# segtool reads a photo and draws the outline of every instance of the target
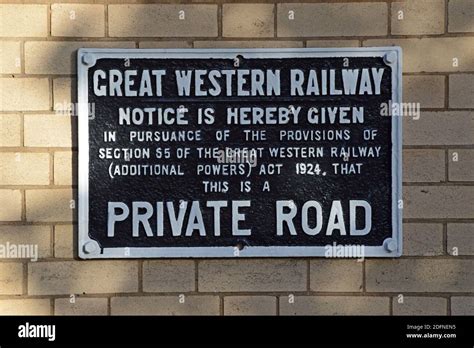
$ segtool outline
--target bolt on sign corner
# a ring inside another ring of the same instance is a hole
[[[107,258],[215,257],[348,257],[355,256],[396,257],[401,255],[401,123],[397,106],[401,106],[401,50],[397,47],[371,48],[274,49],[80,49],[78,53],[79,134],[79,256],[86,259]]]

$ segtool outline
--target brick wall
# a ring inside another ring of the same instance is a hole
[[[163,4],[140,4],[140,0],[127,3],[97,0],[57,3],[39,0],[33,2],[1,0],[0,10],[0,243],[37,244],[40,258],[35,262],[13,259],[0,259],[0,314],[281,314],[438,314],[443,315],[474,314],[474,0],[361,1],[270,2],[178,1]],[[67,115],[68,103],[76,101],[75,51],[81,47],[161,48],[166,47],[311,47],[392,45],[400,45],[404,51],[404,101],[421,102],[421,119],[404,118],[403,142],[404,220],[404,256],[399,259],[371,259],[360,262],[355,260],[297,259],[79,261],[76,257],[76,117]]]

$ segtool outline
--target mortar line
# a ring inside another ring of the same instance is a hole
[[[451,74],[447,73],[445,79],[445,106],[446,110],[450,110],[450,101],[449,103],[450,88],[449,83],[450,75]]]
[[[56,227],[53,225],[51,225],[50,228],[50,239],[51,237],[50,244],[50,254],[51,254],[54,259],[56,255],[55,249],[55,245]]]
[[[143,293],[143,268],[144,260],[138,260],[138,293]]]
[[[443,224],[443,231],[442,235],[443,239],[442,241],[443,243],[443,252],[445,255],[449,255],[448,249],[447,232],[447,222],[446,222],[444,223]]]
[[[26,65],[25,56],[25,41],[22,40],[20,43],[20,72],[21,74],[25,74],[25,63]]]
[[[362,262],[362,293],[366,293],[366,260],[364,257],[364,260]]]
[[[449,7],[448,5],[450,0],[446,0],[445,2],[444,0],[445,9],[444,28],[444,33],[447,34],[449,33]]]
[[[447,148],[445,151],[445,180],[447,183],[450,182],[449,177],[449,151]]]
[[[47,37],[48,39],[52,37],[52,7],[52,3],[49,3],[47,7],[47,27],[48,33]]]
[[[22,224],[26,222],[26,189],[20,189],[21,199],[21,219],[20,223]]]
[[[311,290],[311,285],[310,280],[311,274],[310,276],[311,270],[310,260],[309,257],[306,261],[306,273],[307,279],[306,283],[307,291],[310,292]]]
[[[55,156],[55,152],[49,152],[49,168],[50,172],[49,177],[49,186],[54,186],[54,182],[55,178],[54,179]]]
[[[109,32],[108,27],[109,26],[108,19],[108,10],[109,4],[107,3],[108,4],[104,4],[104,17],[105,15],[104,22],[105,27],[104,29],[104,33],[106,38],[110,37],[109,36]]]
[[[53,81],[53,77],[48,76],[48,86],[49,92],[48,90],[49,96],[49,104],[50,102],[49,111],[54,115],[55,115],[54,104],[54,94]]]
[[[318,36],[312,35],[265,37],[248,37],[244,36],[234,37],[225,37],[230,41],[269,41],[274,41],[312,40],[343,41],[360,40],[364,42],[371,40],[397,40],[420,39],[434,39],[457,38],[474,38],[474,33],[470,32],[455,32],[457,33],[447,32],[449,33],[431,34],[422,34],[400,35],[396,34],[386,35],[356,35],[352,36],[336,35],[326,36],[328,35]],[[199,41],[204,40],[212,40],[216,38],[215,36],[203,35],[205,36],[177,36],[155,37],[133,36],[127,36],[113,37],[109,36],[105,37],[67,36],[47,36],[43,37],[33,36],[27,36],[20,38],[29,42],[79,42],[98,41],[102,42],[121,41],[132,41],[138,39],[142,39],[158,41],[193,40]],[[2,41],[18,41],[19,38],[14,36],[7,37],[2,37]]]
[[[365,293],[357,292],[316,292],[312,291],[309,295],[305,292],[300,291],[290,292],[292,291],[280,292],[269,291],[249,292],[233,292],[229,291],[220,293],[210,292],[203,293],[185,292],[176,293],[174,292],[153,292],[140,294],[136,292],[132,293],[116,292],[118,293],[96,293],[80,294],[80,298],[96,298],[119,297],[171,297],[183,295],[190,297],[197,297],[204,296],[208,297],[229,296],[258,296],[263,297],[274,296],[287,297],[292,294],[296,297],[352,297],[356,298],[361,297],[385,297],[398,296],[401,292],[391,291],[383,292],[377,291]],[[422,290],[415,292],[403,292],[403,296],[424,298],[437,297],[445,298],[449,296],[474,298],[474,294],[470,291],[456,292],[423,292]],[[21,299],[48,299],[52,298],[59,299],[68,299],[70,295],[66,294],[46,295],[26,295],[21,295]],[[19,295],[1,295],[0,300],[10,300],[19,299]]]
[[[273,27],[274,33],[273,38],[277,39],[276,38],[278,37],[277,34],[278,27],[277,26],[278,19],[277,12],[278,8],[277,7],[277,3],[276,1],[273,5],[273,11],[274,11],[273,15],[274,25],[274,29]]]
[[[25,146],[24,125],[24,113],[22,112],[19,114],[20,118],[20,149],[24,147]]]
[[[389,299],[389,316],[393,316],[394,315],[393,312],[393,302],[395,298],[395,297],[390,296]]]
[[[23,269],[23,283],[22,296],[28,296],[28,262],[23,262],[22,271]]]
[[[448,296],[447,298],[447,302],[446,306],[447,314],[448,316],[452,316],[452,304],[451,302],[452,296]]]
[[[392,28],[391,24],[392,10],[391,2],[386,2],[387,6],[387,32],[387,37],[389,40],[392,36]]]
[[[199,281],[198,283],[199,275],[199,262],[198,260],[194,260],[195,274],[195,285],[194,283],[195,291],[198,292],[199,292]]]
[[[276,316],[280,316],[281,315],[280,312],[280,298],[279,296],[275,296],[276,302],[275,300],[276,304]]]
[[[217,6],[217,26],[218,24],[217,30],[218,28],[217,38],[223,38],[223,4],[221,3],[220,2]],[[199,40],[193,40],[193,44],[194,42]],[[211,39],[210,37],[209,39]]]

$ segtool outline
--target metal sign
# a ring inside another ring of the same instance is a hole
[[[401,103],[401,50],[397,47],[377,48],[263,49],[80,49],[78,54],[79,132],[79,252],[80,258],[259,257],[321,256],[332,257],[368,256],[395,257],[401,255],[401,123],[394,108]],[[357,256],[346,251],[358,250]]]

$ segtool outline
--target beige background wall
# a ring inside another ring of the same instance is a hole
[[[141,4],[149,1],[80,1],[61,3],[46,1],[3,1],[0,8],[0,243],[39,244],[39,262],[10,259],[0,260],[0,314],[7,314],[272,314],[438,314],[443,315],[474,314],[474,0],[368,1],[273,2],[177,1],[172,4]],[[338,260],[322,259],[178,260],[80,261],[75,258],[76,210],[76,117],[61,113],[69,108],[64,103],[75,102],[75,51],[81,47],[311,47],[391,45],[401,45],[404,51],[404,100],[421,103],[422,112],[420,120],[404,119],[404,255],[401,259]],[[295,19],[288,19],[291,10]]]

